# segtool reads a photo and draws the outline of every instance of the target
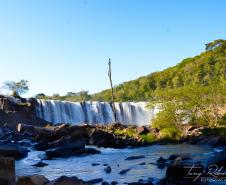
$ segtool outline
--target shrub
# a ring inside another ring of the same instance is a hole
[[[155,142],[157,138],[156,137],[154,134],[150,133],[144,135],[140,135],[143,141],[144,141],[150,144]]]
[[[160,130],[159,135],[159,139],[164,140],[175,141],[180,139],[181,135],[182,132],[177,128],[173,127],[171,128],[165,128]]]
[[[128,129],[122,129],[124,130],[118,129],[117,129],[113,132],[115,133],[113,134],[126,136],[130,137],[134,137],[136,134],[135,130],[131,128],[126,128]]]
[[[226,125],[226,114],[224,114],[221,118],[218,123],[220,124],[218,125]]]

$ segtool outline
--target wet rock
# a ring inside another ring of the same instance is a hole
[[[174,154],[170,155],[171,156],[167,159],[170,160],[174,160],[179,157],[181,157],[183,161],[184,160],[191,160],[192,159],[190,154]]]
[[[40,167],[44,167],[48,165],[48,164],[41,161],[42,162],[39,162],[31,166]]]
[[[57,158],[61,157],[66,158],[72,156],[83,156],[96,154],[100,154],[100,151],[97,150],[93,148],[86,148],[82,149],[74,148],[61,147],[59,148],[47,151],[46,152],[47,159]]]
[[[119,183],[115,181],[113,181],[112,180],[111,185],[117,185]]]
[[[107,166],[104,170],[106,174],[112,173],[111,172],[112,170],[110,166]]]
[[[33,175],[31,176],[22,176],[18,178],[17,185],[44,185],[49,182],[49,180],[43,176],[41,175]]]
[[[128,185],[153,185],[153,183],[151,182],[131,182],[133,183],[128,183]]]
[[[198,163],[197,164],[187,163],[181,158],[183,157],[178,157],[174,160],[173,160],[167,168],[166,173],[166,181],[168,184],[187,185],[193,185],[206,184],[205,182],[201,182],[201,178],[203,177],[204,173],[204,167]]]
[[[110,183],[109,183],[105,181],[104,182],[103,181],[101,185],[110,185]]]
[[[7,157],[12,157],[16,159],[17,160],[23,158],[27,156],[28,150],[24,149],[19,147],[19,145],[13,144],[0,144],[0,155]]]
[[[122,175],[123,175],[130,171],[132,169],[123,169],[125,170],[122,170],[118,173]]]
[[[162,157],[161,157],[157,160],[157,164],[158,168],[162,169],[166,167],[167,163],[167,159],[166,159]]]
[[[142,163],[138,164],[140,165],[145,165],[147,163],[144,162]]]
[[[19,141],[18,142],[19,145],[24,147],[28,147],[32,146],[32,143],[30,139],[23,139]]]
[[[97,163],[92,163],[92,166],[99,166],[101,164]]]
[[[94,179],[87,181],[85,182],[91,184],[96,184],[102,182],[104,180],[101,178],[96,178],[98,179]]]
[[[8,158],[0,156],[0,185],[14,185],[15,183],[15,163],[13,158]]]
[[[58,178],[57,179],[46,184],[47,185],[92,185],[92,183],[85,182],[76,177],[72,177],[62,176]]]
[[[160,157],[157,161],[157,163],[166,163],[167,161],[168,160],[162,157]]]
[[[131,160],[142,159],[146,157],[143,155],[139,155],[137,156],[131,156],[125,159],[126,160]]]

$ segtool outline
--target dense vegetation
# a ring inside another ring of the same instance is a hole
[[[115,95],[116,101],[138,101],[149,100],[153,99],[155,91],[160,91],[168,89],[173,89],[186,86],[195,85],[197,84],[206,86],[215,80],[222,82],[226,82],[226,41],[222,40],[217,40],[206,45],[206,51],[195,57],[191,58],[187,58],[177,65],[160,72],[156,72],[151,74],[147,76],[141,77],[138,79],[124,83],[115,87]],[[92,99],[99,100],[110,101],[110,90],[106,90],[92,96]]]
[[[175,89],[183,87],[187,87],[193,85],[198,85],[207,86],[217,80],[222,83],[225,83],[226,79],[226,40],[217,40],[206,44],[206,51],[197,56],[190,58],[185,59],[181,62],[175,66],[166,69],[160,72],[154,72],[149,75],[138,78],[138,79],[123,83],[119,85],[114,88],[116,101],[149,101],[154,99],[156,95],[156,92],[164,91],[170,89]],[[45,96],[44,94],[40,94],[36,97],[42,98],[55,99],[73,101],[85,101],[89,100],[106,101],[111,101],[111,93],[110,89],[92,95],[88,94],[88,91],[81,91],[77,93],[70,92],[63,96],[59,96],[59,94],[55,94],[52,96]]]

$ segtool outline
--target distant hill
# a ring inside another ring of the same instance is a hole
[[[170,88],[170,89],[184,86],[188,86],[194,84],[198,84],[208,86],[211,82],[216,81],[219,83],[226,82],[226,40],[222,40],[220,39],[206,44],[206,51],[197,56],[190,58],[185,59],[174,67],[170,67],[160,72],[155,72],[137,79],[123,83],[115,87],[115,97],[116,101],[144,101],[151,100],[153,96],[156,91],[163,91]],[[105,101],[111,101],[111,93],[109,89],[93,95],[91,97],[92,100]]]

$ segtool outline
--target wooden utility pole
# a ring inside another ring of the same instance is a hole
[[[109,57],[109,62],[108,63],[109,69],[108,74],[110,82],[111,88],[111,94],[112,102],[112,106],[114,117],[114,121],[117,122],[117,117],[116,110],[115,106],[114,93],[112,82],[111,69],[111,60]]]

